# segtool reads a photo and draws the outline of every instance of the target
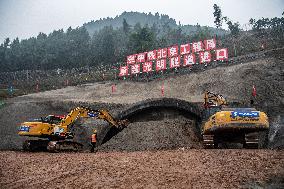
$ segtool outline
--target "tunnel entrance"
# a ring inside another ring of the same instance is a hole
[[[156,121],[159,121],[171,119],[176,119],[180,117],[183,117],[191,120],[195,120],[195,117],[190,114],[190,113],[183,110],[171,107],[166,107],[160,106],[162,107],[149,107],[136,111],[133,113],[125,117],[125,119],[128,119],[131,123],[136,122]]]
[[[118,150],[137,151],[135,150],[169,149],[181,147],[186,147],[195,148],[199,142],[200,136],[199,126],[200,120],[200,113],[197,105],[182,100],[174,99],[157,99],[153,100],[148,100],[135,104],[128,109],[120,113],[119,118],[122,119],[128,119],[130,123],[127,128],[120,130],[113,127],[108,131],[103,140],[100,148],[107,150],[111,149]]]

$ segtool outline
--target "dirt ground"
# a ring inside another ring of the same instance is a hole
[[[258,150],[186,150],[180,149],[171,151],[139,152],[132,152],[124,153],[120,152],[102,153],[70,153],[60,154],[34,153],[12,152],[13,151],[0,152],[0,188],[104,188],[284,188],[284,151]]]

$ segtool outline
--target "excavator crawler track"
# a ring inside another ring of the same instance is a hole
[[[257,133],[247,133],[249,134],[245,134],[245,139],[244,148],[253,149],[257,149],[259,145],[259,134]]]
[[[208,149],[212,149],[215,148],[214,141],[214,135],[203,135],[203,142],[204,148]]]
[[[45,151],[47,150],[47,146],[49,142],[48,140],[26,140],[23,144],[23,150],[26,151],[34,152],[35,151]]]
[[[62,152],[66,151],[73,152],[78,152],[83,150],[83,145],[79,143],[71,141],[51,141],[48,143],[47,150],[50,152]]]

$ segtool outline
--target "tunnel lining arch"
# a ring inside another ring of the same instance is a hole
[[[132,117],[139,114],[148,109],[158,108],[157,109],[163,108],[167,108],[177,110],[182,112],[186,114],[196,121],[196,123],[195,127],[198,137],[200,137],[198,132],[200,131],[199,124],[200,126],[201,118],[201,110],[199,106],[197,104],[189,102],[184,100],[172,98],[160,98],[156,99],[149,99],[135,103],[130,107],[125,110],[120,112],[117,117],[117,118],[122,120],[125,119],[131,119],[128,121],[132,122],[131,117]],[[114,136],[120,132],[121,131],[114,127],[111,127],[106,133],[102,141],[102,144],[107,142],[108,141]]]

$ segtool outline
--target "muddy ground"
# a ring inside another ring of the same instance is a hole
[[[0,188],[98,188],[284,188],[284,151],[258,150],[188,150],[179,149],[178,150],[148,152],[150,151],[121,153],[122,152],[100,153],[95,154],[89,153],[82,153],[78,154],[72,153],[54,154],[40,153],[4,152],[0,152]]]

